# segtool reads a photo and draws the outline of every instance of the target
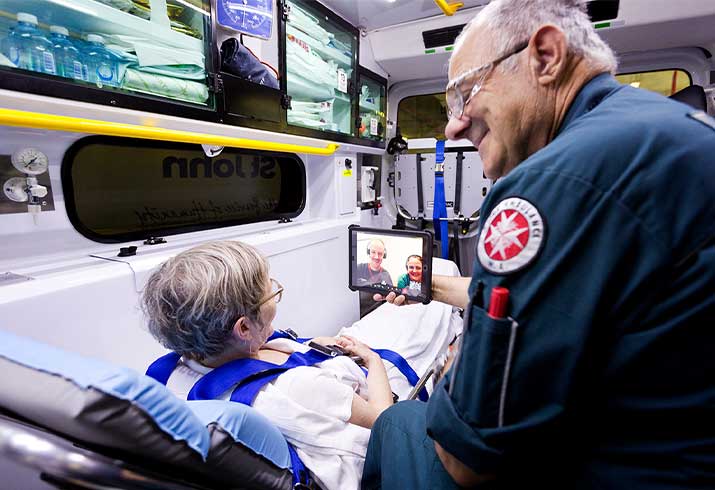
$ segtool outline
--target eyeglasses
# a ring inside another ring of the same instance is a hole
[[[407,268],[409,270],[422,270],[422,266],[420,265],[408,265]]]
[[[496,66],[501,62],[517,54],[526,49],[528,45],[528,41],[518,45],[515,49],[500,57],[495,60],[475,68],[468,70],[449,82],[446,88],[446,100],[448,108],[448,119],[461,118],[464,112],[466,106],[471,100],[481,89],[487,77]],[[484,72],[473,85],[465,99],[464,95],[466,91],[461,85],[467,80],[474,77],[480,72]]]
[[[275,279],[271,278],[270,280],[272,284],[272,290],[270,294],[265,298],[258,303],[257,308],[259,308],[264,304],[273,299],[275,303],[279,303],[282,298],[282,294],[284,290],[283,286]]]

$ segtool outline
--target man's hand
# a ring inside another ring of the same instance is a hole
[[[385,301],[389,303],[394,304],[398,306],[405,304],[411,304],[404,295],[398,295],[394,292],[389,292],[386,297],[376,293],[373,297],[374,301],[378,302]]]

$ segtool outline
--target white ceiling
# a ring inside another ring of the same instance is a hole
[[[409,21],[422,19],[443,14],[433,0],[320,0],[323,4],[340,15],[352,24],[368,30],[372,30]],[[464,5],[461,10],[487,4],[490,0],[461,0]],[[457,0],[448,0],[450,4]]]

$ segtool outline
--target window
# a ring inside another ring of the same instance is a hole
[[[692,81],[689,73],[684,70],[674,69],[668,70],[654,71],[638,73],[620,74],[616,77],[619,82],[625,84],[659,93],[665,96],[669,96],[691,85]]]
[[[249,223],[297,217],[305,206],[306,182],[305,166],[298,157],[291,154],[231,149],[227,148],[215,158],[207,157],[199,145],[182,144],[122,138],[88,137],[77,142],[66,153],[62,167],[62,180],[68,216],[76,229],[86,237],[99,242],[119,242]]]
[[[398,108],[397,124],[403,137],[408,138],[433,138],[444,139],[444,133],[447,122],[447,109],[446,104],[445,95],[442,91],[441,93],[408,97],[400,101]]]

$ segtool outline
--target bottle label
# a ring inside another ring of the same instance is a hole
[[[54,57],[52,53],[44,50],[43,55],[43,72],[50,74],[56,74],[55,67],[55,62]]]
[[[83,80],[84,78],[83,74],[82,65],[79,61],[74,61],[73,64],[72,68],[73,70],[72,74],[73,78],[80,80]]]
[[[112,81],[113,77],[113,71],[111,65],[105,63],[101,63],[97,68],[96,72],[99,80],[106,82]]]

